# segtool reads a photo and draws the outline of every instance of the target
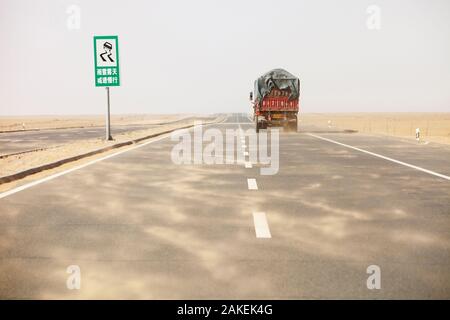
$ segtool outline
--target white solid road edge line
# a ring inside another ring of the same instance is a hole
[[[248,189],[251,190],[258,190],[258,188],[257,184],[256,179],[252,178],[248,178],[247,181],[248,185]]]
[[[414,169],[448,180],[450,180],[450,176],[447,176],[430,170],[426,169],[410,164],[391,158],[375,153],[359,148],[349,145],[330,139],[313,134],[309,133],[307,133],[307,135],[326,141],[339,145],[352,149],[383,159],[389,161]]]
[[[54,174],[39,180],[34,181],[29,183],[7,191],[0,193],[0,199],[4,198],[15,193],[22,191],[29,188],[51,180],[74,171],[81,169],[101,161],[114,157],[123,153],[137,149],[145,146],[151,143],[153,143],[169,137],[173,133],[171,132],[158,137],[152,138],[152,140],[143,143],[109,155],[101,158],[96,159],[86,163],[64,171]],[[186,130],[184,129],[177,129],[180,130]]]
[[[266,216],[267,215],[263,212],[253,212],[253,216],[255,232],[257,238],[271,238],[271,235]]]

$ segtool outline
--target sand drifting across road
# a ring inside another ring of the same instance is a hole
[[[0,160],[0,177],[8,176],[28,169],[33,168],[57,161],[104,148],[119,143],[137,139],[188,126],[193,125],[197,118],[189,118],[187,119],[147,129],[127,132],[115,135],[113,141],[106,141],[102,138],[90,139],[69,143],[63,145],[51,147],[49,149],[26,153],[17,155],[9,156]],[[218,120],[214,117],[208,118],[202,118],[203,123]]]

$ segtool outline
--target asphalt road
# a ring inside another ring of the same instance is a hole
[[[450,298],[450,179],[450,149],[376,136],[331,132],[321,128],[301,127],[298,133],[280,133],[280,171],[274,175],[260,175],[262,165],[254,162],[251,167],[241,164],[176,164],[171,161],[171,153],[176,142],[168,138],[158,138],[128,151],[32,186],[0,195],[0,298],[72,298],[197,299],[242,298],[259,299],[362,298],[367,299]],[[255,128],[244,115],[231,115],[225,122],[205,127],[221,130]],[[70,291],[65,284],[70,275],[65,272],[70,265],[80,266],[82,288]],[[367,267],[377,265],[381,273],[381,289],[367,289]]]
[[[10,132],[0,133],[0,156],[20,152],[64,144],[77,141],[96,138],[103,139],[105,136],[105,127],[87,127],[83,128],[59,129],[47,129],[36,131],[31,130],[27,131]],[[111,129],[112,135],[141,130],[157,127],[165,123],[159,124],[136,124],[112,126]],[[173,121],[173,123],[187,119]]]

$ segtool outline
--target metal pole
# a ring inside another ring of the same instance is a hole
[[[110,126],[110,94],[109,87],[106,87],[107,95],[107,104],[106,123],[106,140],[108,141],[113,140],[111,135]]]

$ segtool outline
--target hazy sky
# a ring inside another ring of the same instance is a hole
[[[256,78],[270,69],[281,67],[301,78],[301,109],[306,112],[402,111],[450,111],[450,0],[398,0],[376,1],[357,0],[265,1],[226,0],[152,1],[0,0],[0,114],[100,114],[105,112],[106,96],[105,89],[94,86],[93,35],[119,35],[120,49],[121,87],[111,88],[111,107],[113,113],[184,113],[249,112],[248,94]],[[365,11],[372,4],[381,9],[380,30],[367,28],[367,20],[374,15]],[[80,8],[80,29],[68,29],[67,22],[72,16],[66,11],[72,4]]]

